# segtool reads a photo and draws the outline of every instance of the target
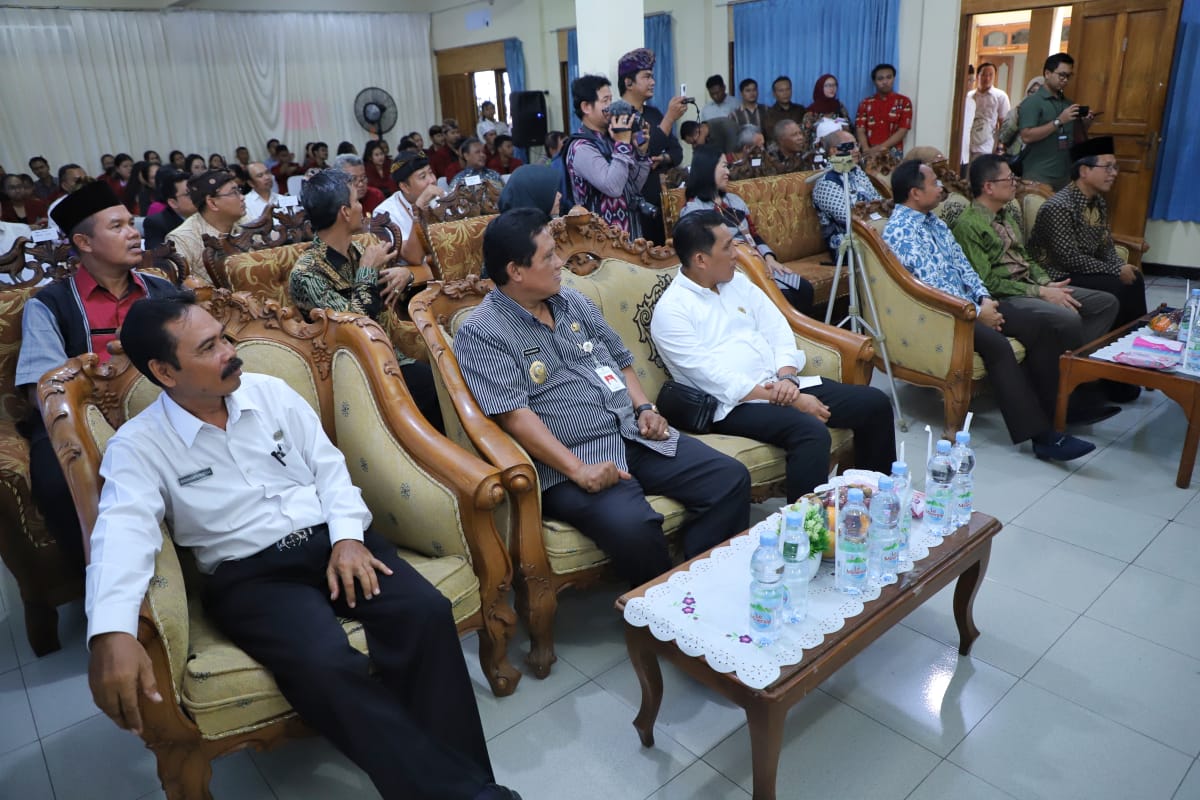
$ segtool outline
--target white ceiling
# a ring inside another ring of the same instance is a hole
[[[430,13],[448,5],[443,1],[435,0],[58,0],[0,0],[0,6],[118,10],[166,10],[171,9],[245,11],[265,12],[274,11],[292,11],[315,12],[335,11],[352,12],[407,12]]]

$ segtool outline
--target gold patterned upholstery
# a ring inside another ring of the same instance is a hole
[[[426,231],[432,256],[443,281],[462,280],[469,274],[481,275],[483,266],[482,249],[482,237],[487,225],[497,216],[493,214],[446,222],[430,223]]]
[[[513,507],[510,546],[518,572],[518,608],[532,631],[529,661],[537,675],[545,676],[553,661],[553,624],[557,592],[568,586],[583,586],[597,579],[607,559],[594,543],[569,525],[542,517],[536,473],[528,453],[481,412],[466,386],[449,343],[468,314],[491,289],[491,283],[473,275],[462,281],[432,286],[412,300],[410,311],[428,346],[451,439],[468,438],[478,453],[501,468]],[[633,368],[648,397],[655,398],[668,375],[654,348],[649,329],[653,308],[678,271],[678,261],[672,250],[630,243],[585,212],[552,222],[551,229],[560,257],[577,267],[563,271],[563,284],[591,298],[634,356]],[[797,335],[797,343],[809,356],[805,372],[826,375],[847,382],[864,382],[870,375],[859,368],[873,357],[866,339],[807,320],[788,307],[783,310]],[[756,498],[779,495],[785,470],[783,450],[763,443],[739,437],[712,434],[698,438],[747,465]],[[684,522],[684,508],[666,497],[650,496],[649,503],[664,516],[663,530],[670,536]],[[835,459],[848,466],[851,432],[833,430]],[[770,280],[768,294],[777,305],[786,304]],[[749,254],[738,251],[739,266],[748,272]]]
[[[31,266],[33,274],[24,281],[0,284],[0,556],[17,581],[23,604],[27,636],[34,653],[40,656],[60,649],[56,606],[83,596],[83,576],[63,564],[58,544],[47,529],[31,495],[29,441],[18,432],[18,424],[28,416],[30,410],[26,391],[16,389],[15,374],[22,336],[22,316],[25,303],[37,290],[37,285],[49,272],[51,264]]]
[[[419,415],[404,385],[389,342],[377,324],[357,315],[317,312],[311,325],[293,319],[273,304],[219,290],[209,307],[235,342],[248,369],[281,376],[311,404],[346,459],[351,477],[374,515],[373,529],[396,546],[397,552],[449,599],[459,631],[480,630],[480,663],[496,695],[510,694],[520,676],[507,659],[506,648],[516,617],[507,600],[512,567],[492,517],[506,500],[497,470],[442,439]],[[168,690],[175,703],[143,704],[144,740],[158,754],[160,776],[169,799],[206,797],[211,758],[250,745],[261,747],[304,730],[270,674],[211,625],[199,601],[191,555],[177,551],[166,528],[141,613],[138,636],[152,659],[161,690]],[[86,529],[94,525],[99,492],[98,469],[103,450],[118,425],[157,397],[158,391],[120,355],[102,367],[91,354],[72,360],[39,384],[41,404]],[[366,653],[366,641],[359,623],[342,620],[351,645]]]
[[[812,185],[804,181],[815,172],[807,171],[732,181],[728,191],[739,196],[749,208],[756,228],[763,241],[769,244],[781,265],[810,281],[814,290],[814,304],[821,307],[828,302],[834,273],[829,251],[822,236],[818,216],[811,199]],[[668,236],[677,222],[685,200],[685,189],[664,190],[662,206]],[[849,288],[845,282],[840,282],[837,294],[839,298],[848,296]]]

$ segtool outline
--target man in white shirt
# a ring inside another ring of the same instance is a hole
[[[729,116],[741,105],[737,98],[728,95],[725,81],[721,75],[716,74],[709,77],[706,82],[706,89],[711,99],[703,108],[700,113],[700,121],[705,122],[710,120]]]
[[[511,130],[505,122],[496,120],[496,105],[490,101],[485,101],[481,107],[481,118],[477,124],[476,136],[484,141],[489,133],[497,135],[511,135]]]
[[[782,312],[745,276],[735,271],[733,235],[718,212],[705,210],[682,217],[673,232],[674,246],[681,260],[681,269],[654,309],[651,330],[653,341],[674,379],[713,396],[718,402],[712,431],[768,442],[786,450],[786,497],[791,502],[826,480],[831,444],[828,426],[854,429],[855,467],[888,473],[895,456],[895,434],[891,406],[885,393],[868,386],[846,385],[818,377],[800,377],[806,354],[796,349],[796,340]]]
[[[419,209],[428,208],[433,201],[446,193],[440,187],[428,159],[423,155],[411,153],[400,153],[397,158],[391,174],[399,189],[376,207],[375,214],[387,213],[392,223],[400,228],[404,244],[396,246],[406,263],[415,265],[423,262],[425,254],[419,238],[411,235]]]
[[[313,409],[281,379],[241,373],[242,363],[218,323],[187,292],[133,305],[121,330],[122,345],[136,368],[164,390],[158,399],[119,429],[108,445],[100,468],[104,480],[87,573],[89,680],[97,705],[123,728],[142,733],[141,702],[164,702],[146,654],[136,638],[138,612],[161,544],[160,522],[167,522],[176,545],[192,549],[202,575],[204,608],[224,634],[272,673],[286,699],[306,722],[361,766],[385,798],[452,798],[501,800],[517,795],[492,783],[492,770],[449,602],[368,528],[372,518],[349,476],[343,456],[327,438]],[[370,659],[349,646],[339,615],[363,622],[370,645]]]
[[[996,139],[1000,125],[1007,116],[1011,108],[1009,98],[1004,91],[994,86],[996,75],[996,66],[986,62],[978,67],[976,75],[977,87],[968,94],[968,108],[973,103],[974,112],[970,133],[970,156],[972,160],[979,155],[993,153],[996,149]]]
[[[241,221],[243,225],[260,220],[269,207],[275,207],[280,196],[275,190],[276,186],[275,178],[263,162],[253,162],[247,167],[250,178],[251,191],[244,195],[245,207],[245,214]]]

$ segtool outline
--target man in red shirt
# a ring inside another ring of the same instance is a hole
[[[457,161],[457,156],[448,143],[446,134],[442,126],[435,125],[430,127],[429,132],[431,144],[428,154],[430,166],[436,176],[443,178],[448,167]]]
[[[288,178],[302,173],[300,167],[294,163],[293,155],[285,144],[279,144],[276,151],[275,156],[278,162],[270,171],[276,178],[279,194],[288,194]]]
[[[75,508],[37,407],[35,393],[37,382],[43,374],[62,365],[71,357],[92,351],[101,362],[109,360],[107,344],[115,339],[132,303],[146,296],[158,297],[175,291],[170,281],[132,271],[141,261],[140,235],[133,223],[133,218],[106,181],[95,181],[66,196],[54,209],[53,218],[59,229],[65,232],[80,258],[79,268],[66,280],[46,285],[25,304],[15,383],[29,392],[32,412],[22,425],[30,440],[31,489],[35,500],[71,569],[83,570],[82,540]]]
[[[897,158],[902,156],[904,139],[912,125],[913,106],[910,98],[892,91],[896,73],[895,67],[889,64],[879,64],[872,70],[872,78],[877,90],[876,94],[863,100],[857,109],[856,128],[860,150],[867,156],[891,150]]]
[[[510,174],[525,163],[514,156],[515,149],[511,135],[498,135],[495,139],[496,153],[488,161],[486,166],[502,175]]]
[[[380,190],[369,185],[366,175],[365,166],[359,156],[351,154],[343,154],[336,157],[333,163],[333,169],[343,172],[350,176],[352,189],[356,192],[357,198],[361,203],[364,215],[369,219],[376,207],[380,205],[386,198]]]

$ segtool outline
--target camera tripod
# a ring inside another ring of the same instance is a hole
[[[854,235],[852,223],[852,206],[849,184],[849,173],[856,167],[853,158],[847,155],[831,156],[829,169],[840,175],[846,211],[845,234],[838,248],[834,274],[824,322],[831,325],[838,285],[844,268],[849,290],[849,302],[847,315],[834,327],[848,326],[855,333],[864,333],[872,338],[881,354],[888,381],[897,424],[902,432],[908,431],[908,424],[902,413],[887,348],[886,337],[879,326],[879,316]],[[871,317],[871,322],[862,315],[859,303],[859,280]]]

